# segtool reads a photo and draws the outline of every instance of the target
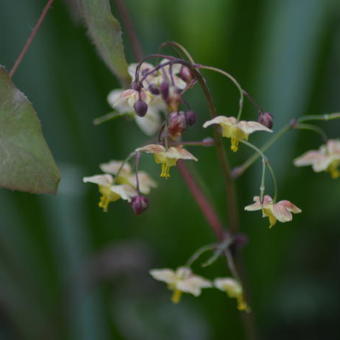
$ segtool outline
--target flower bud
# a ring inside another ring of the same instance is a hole
[[[168,99],[169,95],[169,84],[168,82],[164,80],[161,84],[160,87],[160,92],[162,96],[162,98],[166,101]]]
[[[187,126],[191,126],[194,125],[197,119],[196,113],[193,111],[188,111],[186,112],[185,113],[185,118]]]
[[[168,119],[168,132],[171,137],[176,138],[180,136],[183,131],[186,127],[186,118],[184,113],[182,112],[173,112],[169,114]]]
[[[258,122],[270,129],[272,128],[273,124],[273,119],[272,115],[268,112],[260,112],[258,116]]]
[[[154,95],[158,95],[160,94],[160,90],[159,87],[153,84],[150,84],[148,89],[149,89],[150,92]]]
[[[178,77],[180,78],[187,83],[190,83],[193,78],[192,74],[189,68],[184,66],[182,66],[179,73],[178,72]]]
[[[136,196],[134,196],[131,201],[131,206],[133,211],[136,215],[140,215],[142,213],[147,209],[149,205],[149,201],[147,197],[140,195]]]
[[[147,112],[148,108],[148,105],[142,100],[140,99],[136,101],[134,105],[134,109],[137,115],[141,117],[144,117]]]

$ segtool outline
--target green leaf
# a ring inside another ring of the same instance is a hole
[[[0,186],[10,189],[34,193],[55,193],[60,179],[60,174],[45,140],[42,133],[40,122],[32,105],[23,93],[15,87],[8,74],[2,66],[0,66]]]
[[[125,57],[124,48],[122,40],[122,34],[120,25],[117,19],[112,14],[109,0],[79,0],[80,7],[91,38],[103,60],[114,74],[118,77],[124,87],[128,86],[131,80],[127,70],[128,64]]]

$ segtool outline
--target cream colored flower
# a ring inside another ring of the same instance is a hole
[[[262,210],[263,217],[268,217],[270,223],[269,228],[275,225],[278,220],[283,223],[291,221],[293,217],[291,213],[301,213],[301,209],[300,209],[289,201],[285,200],[280,201],[276,203],[273,200],[269,195],[265,195],[261,204],[260,197],[255,195],[254,199],[255,203],[252,204],[245,207],[245,211],[253,211]]]
[[[307,166],[311,165],[315,172],[319,172],[324,171],[329,172],[332,178],[336,178],[340,177],[340,169],[339,171],[340,163],[340,140],[328,140],[327,144],[320,147],[319,150],[315,150],[309,151],[294,160],[294,166]]]
[[[225,292],[227,293],[229,297],[238,299],[237,300],[237,308],[240,310],[245,311],[249,311],[249,307],[245,301],[242,287],[239,282],[232,278],[218,278],[214,280],[214,286],[220,290]]]
[[[211,125],[216,124],[220,125],[222,129],[222,133],[223,137],[231,138],[231,150],[235,152],[238,150],[238,145],[241,140],[248,140],[248,135],[256,131],[262,131],[271,132],[273,131],[258,122],[252,121],[239,121],[234,117],[218,116],[206,122],[202,125],[205,128]]]
[[[107,163],[100,164],[100,168],[103,172],[114,175],[119,175],[115,179],[115,184],[128,184],[132,186],[135,190],[137,186],[136,174],[132,172],[130,165],[126,161],[122,167],[123,161],[116,161],[114,160]],[[149,194],[152,188],[156,188],[157,184],[146,172],[142,171],[138,171],[139,188],[141,193],[145,194]]]
[[[143,147],[136,149],[136,151],[144,152],[149,153],[154,155],[154,159],[157,164],[161,164],[162,168],[160,176],[166,178],[170,178],[170,168],[176,165],[176,164],[179,159],[188,160],[193,160],[198,161],[197,158],[181,146],[175,147],[169,147],[167,150],[164,146],[157,144],[150,144]]]
[[[133,197],[137,195],[136,190],[131,186],[126,184],[114,185],[114,180],[112,176],[108,174],[104,174],[102,175],[96,175],[88,177],[84,177],[83,180],[84,183],[93,183],[98,185],[101,196],[100,201],[98,205],[106,212],[110,203],[115,201],[119,199],[127,200],[129,203]]]
[[[147,135],[152,135],[156,133],[160,127],[161,124],[160,111],[164,109],[164,104],[158,96],[154,96],[148,91],[142,89],[142,94],[141,99],[147,103],[148,107],[147,113],[144,117],[140,117],[135,113],[134,109],[134,105],[139,98],[138,91],[131,89],[125,90],[117,89],[110,92],[107,99],[111,107],[121,113],[131,113],[140,129]]]
[[[191,294],[195,296],[199,296],[202,288],[207,288],[212,287],[211,282],[200,276],[193,274],[190,268],[186,267],[180,267],[175,271],[168,269],[154,269],[150,271],[150,275],[155,279],[167,283],[169,289],[173,291],[172,300],[173,303],[179,303],[182,292]]]

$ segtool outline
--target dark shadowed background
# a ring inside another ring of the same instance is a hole
[[[113,159],[121,159],[146,140],[132,121],[118,120],[99,126],[91,124],[94,118],[110,111],[105,96],[119,84],[100,59],[75,15],[71,14],[67,2],[56,0],[23,62],[14,77],[14,82],[30,99],[38,112],[46,138],[62,172],[62,180],[57,196],[39,196],[0,189],[0,339],[59,339],[196,340],[245,339],[234,301],[215,290],[205,290],[199,299],[186,295],[178,306],[169,302],[170,293],[162,284],[151,279],[147,270],[156,267],[178,267],[198,248],[215,240],[212,233],[175,169],[169,181],[158,180],[159,188],[151,193],[151,207],[144,215],[135,217],[126,202],[116,202],[105,215],[97,206],[98,194],[95,186],[82,184],[81,178],[98,172],[98,164]],[[335,0],[128,0],[127,4],[146,53],[154,53],[164,40],[175,40],[184,45],[198,62],[224,68],[233,74],[265,109],[273,113],[275,129],[299,115],[340,111],[340,3]],[[289,133],[268,153],[279,180],[279,198],[291,200],[304,211],[291,223],[279,224],[269,231],[266,221],[255,213],[243,213],[243,208],[259,190],[260,161],[237,182],[242,231],[248,234],[250,242],[243,252],[259,339],[339,339],[340,288],[340,183],[323,173],[315,175],[310,168],[294,168],[292,159],[306,150],[319,147],[320,138],[310,131]],[[46,2],[41,0],[2,0],[0,4],[0,63],[10,70]],[[213,149],[191,149],[200,160],[195,166],[205,182],[222,217],[226,217],[223,188]],[[238,93],[226,79],[207,73],[208,81],[221,113],[231,115],[237,113]],[[190,138],[203,138],[210,133],[199,127],[207,118],[207,108],[198,89],[189,97],[199,115],[199,122],[189,134]],[[207,277],[226,276],[224,264],[222,260],[207,269],[196,267],[197,272]],[[340,137],[340,122],[320,123],[332,138]],[[232,164],[237,165],[251,153],[242,147],[240,153],[230,155]],[[157,179],[159,170],[147,156],[142,164]],[[256,119],[256,111],[247,104],[244,118]],[[124,33],[129,62],[133,58]],[[253,137],[259,146],[264,139]]]

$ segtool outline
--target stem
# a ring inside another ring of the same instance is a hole
[[[295,129],[308,130],[316,132],[322,138],[323,142],[327,142],[328,138],[326,133],[320,127],[310,124],[306,124],[302,123],[302,124],[299,123],[294,127]]]
[[[202,65],[198,65],[199,68],[214,71],[224,75],[225,76],[231,80],[238,89],[240,94],[239,105],[239,109],[237,117],[237,120],[239,120],[241,116],[243,108],[244,100],[244,91],[241,86],[238,82],[232,75],[225,71],[215,67]]]
[[[136,152],[134,151],[128,155],[122,162],[115,176],[115,182],[118,179],[119,175],[123,168],[126,163],[134,156],[135,156]]]
[[[189,52],[180,44],[174,41],[167,41],[163,43],[162,43],[160,47],[161,48],[168,46],[174,47],[181,51],[183,55],[185,55],[187,59],[192,63],[190,64],[194,64],[194,60]]]
[[[191,267],[192,264],[203,254],[208,251],[215,249],[217,245],[215,244],[208,244],[210,245],[206,245],[198,249],[188,260],[185,265],[187,267]]]
[[[211,227],[215,234],[218,240],[224,240],[224,231],[220,220],[215,210],[204,194],[202,190],[186,166],[185,167],[184,161],[180,160],[176,163],[179,171],[187,185],[196,202],[200,208],[202,213]]]
[[[143,54],[142,47],[137,36],[135,32],[136,32],[127,7],[124,1],[125,0],[114,0],[115,4],[127,33],[129,39],[131,43],[132,51],[137,61],[139,61],[143,58]]]
[[[271,175],[273,183],[274,189],[274,202],[276,201],[278,190],[277,182],[275,174],[271,165],[268,159],[262,151],[254,145],[246,141],[241,141],[241,143],[242,143],[253,149],[262,158],[263,165],[267,167]],[[263,168],[262,170],[261,185],[260,190],[260,200],[262,204],[262,202],[264,189],[264,181],[265,171]]]
[[[9,73],[9,77],[12,78],[23,59],[27,52],[31,44],[41,25],[45,18],[47,13],[51,6],[54,0],[48,0],[48,1],[42,11],[39,18],[34,27],[25,44],[22,50],[16,60],[12,68]]]

